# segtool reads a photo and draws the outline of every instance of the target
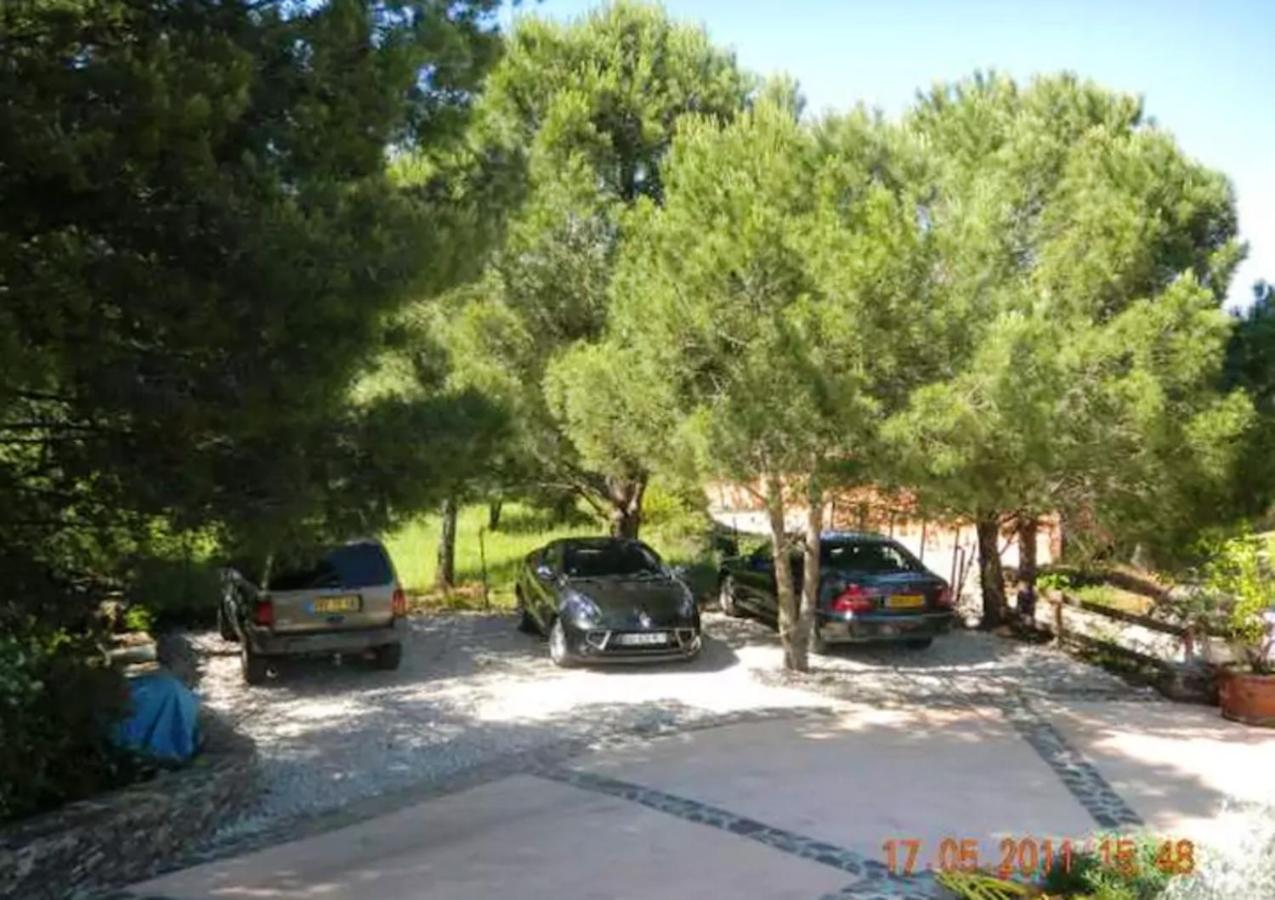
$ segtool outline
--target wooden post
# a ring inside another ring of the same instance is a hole
[[[480,547],[480,562],[482,578],[484,607],[484,611],[490,611],[489,589],[488,582],[488,575],[485,556],[485,528],[480,526],[478,534]]]

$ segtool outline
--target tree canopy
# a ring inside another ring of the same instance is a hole
[[[456,438],[490,419],[481,396],[351,404],[350,386],[381,352],[388,315],[408,300],[442,290],[480,262],[475,210],[455,175],[469,155],[462,142],[475,91],[499,51],[491,0],[375,3],[333,0],[321,4],[58,2],[5,6],[0,125],[7,137],[0,177],[5,214],[0,230],[0,523],[4,542],[48,549],[64,537],[162,519],[178,529],[219,524],[239,536],[374,526],[395,506],[411,507]],[[391,177],[389,147],[436,159],[435,178],[406,184]]]
[[[568,25],[529,17],[518,22],[504,57],[490,77],[480,110],[486,135],[521,152],[526,172],[524,207],[511,225],[508,239],[456,323],[455,347],[463,347],[473,381],[501,395],[515,412],[519,452],[533,462],[530,480],[573,492],[612,519],[616,533],[635,534],[650,464],[641,453],[601,454],[568,409],[574,390],[592,390],[624,389],[621,381],[561,367],[549,378],[556,359],[570,346],[598,342],[606,324],[617,249],[624,239],[625,212],[643,198],[657,204],[663,201],[665,157],[681,120],[692,113],[725,122],[746,105],[753,80],[736,66],[733,56],[713,46],[701,29],[673,23],[659,7],[623,2],[606,7]],[[594,355],[591,360],[606,367],[610,360]]]
[[[994,625],[1004,607],[997,545],[1002,520],[1013,513],[1081,512],[1124,539],[1168,543],[1228,478],[1229,454],[1249,421],[1245,398],[1219,394],[1215,385],[1229,326],[1220,306],[1239,256],[1232,191],[1225,178],[1184,157],[1170,136],[1143,121],[1140,101],[1066,76],[1038,79],[1023,89],[1004,77],[982,76],[924,95],[905,123],[929,147],[931,198],[923,208],[937,260],[928,292],[943,324],[930,351],[940,360],[944,376],[920,388],[887,427],[900,464],[898,478],[941,509],[974,519],[979,525],[986,617]]]

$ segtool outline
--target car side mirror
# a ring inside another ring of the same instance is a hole
[[[540,579],[548,581],[553,579],[554,575],[553,569],[549,566],[544,564],[541,564],[536,567],[535,572]]]

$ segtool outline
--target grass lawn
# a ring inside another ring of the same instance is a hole
[[[485,530],[489,518],[486,505],[465,506],[458,512],[456,551],[457,589],[448,597],[434,593],[436,558],[442,520],[436,515],[426,516],[386,536],[384,540],[406,591],[423,599],[427,605],[482,608],[482,556],[480,552],[480,529],[485,553],[490,605],[494,608],[512,609],[514,604],[513,583],[517,566],[527,553],[549,541],[561,537],[606,534],[604,524],[583,514],[574,523],[554,523],[547,513],[514,503],[505,503],[498,531]],[[671,564],[688,566],[688,580],[699,595],[711,589],[715,567],[702,548],[703,542],[683,520],[657,521],[643,530],[642,537]]]
[[[1072,589],[1072,593],[1079,598],[1093,603],[1136,615],[1148,615],[1155,605],[1155,600],[1145,595],[1132,592],[1110,584],[1087,585]]]

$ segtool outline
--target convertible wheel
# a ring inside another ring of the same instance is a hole
[[[549,646],[550,658],[556,666],[565,668],[574,665],[574,660],[570,654],[564,627],[560,618],[554,622],[549,634]]]
[[[729,575],[722,579],[719,588],[719,607],[724,614],[731,617],[741,617],[743,614],[738,607],[734,594],[734,585],[733,580]]]
[[[525,602],[520,589],[516,593],[517,606],[519,614],[519,621],[517,627],[520,632],[527,634],[534,634],[539,632],[539,628],[537,624],[526,608]]]

